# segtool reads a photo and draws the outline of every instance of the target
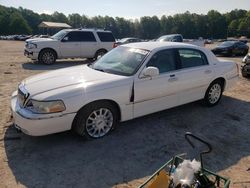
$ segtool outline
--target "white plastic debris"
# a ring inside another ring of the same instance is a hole
[[[178,185],[178,184],[191,186],[194,180],[194,174],[200,170],[201,166],[200,162],[193,159],[192,161],[190,160],[185,160],[180,164],[178,166],[172,176],[174,185]]]

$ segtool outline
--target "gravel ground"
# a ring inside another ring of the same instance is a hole
[[[195,102],[123,123],[110,135],[102,139],[87,141],[69,132],[40,137],[32,137],[16,132],[12,125],[10,115],[10,95],[16,89],[19,82],[26,77],[45,71],[87,63],[83,60],[60,61],[51,66],[34,64],[23,56],[23,42],[7,41],[0,41],[0,136],[0,187],[97,187],[137,187],[151,174],[174,155],[187,152],[192,159],[198,152],[192,149],[184,140],[184,132],[189,131],[209,141],[213,147],[212,153],[204,157],[206,167],[219,174],[231,178],[231,187],[240,188],[250,187],[250,94],[250,80],[241,77],[238,83],[232,90],[225,92],[220,104],[212,108],[203,107],[199,102]],[[240,63],[242,57],[229,58]]]

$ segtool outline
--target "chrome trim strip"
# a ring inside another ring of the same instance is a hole
[[[46,117],[35,117],[33,118],[27,117],[22,114],[18,111],[15,112],[23,118],[31,120],[38,120],[49,119],[61,117],[71,114],[76,114],[77,112],[66,113],[64,114],[57,115]]]
[[[167,95],[156,97],[142,100],[138,101],[135,101],[134,104],[140,103],[143,102],[152,100],[156,99],[160,99],[161,98],[170,96],[178,94],[177,93],[176,91],[175,93],[171,93]],[[203,85],[191,88],[186,89],[181,92],[185,92],[191,90],[200,88],[208,86],[205,84]]]

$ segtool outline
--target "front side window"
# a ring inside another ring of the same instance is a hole
[[[208,63],[206,56],[201,52],[197,50],[187,49],[181,49],[179,50],[178,50],[180,58],[181,66],[183,68],[195,67],[205,65],[209,64]]]
[[[177,69],[176,59],[175,56],[175,51],[173,50],[163,50],[158,52],[157,52],[152,56],[147,65],[148,68],[150,66],[157,67],[159,70],[160,75],[162,73],[173,71]]]
[[[70,32],[64,37],[64,41],[69,42],[80,42],[79,32]]]

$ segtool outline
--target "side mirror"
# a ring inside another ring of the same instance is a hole
[[[150,67],[145,68],[142,73],[143,76],[146,77],[151,77],[151,78],[156,76],[159,75],[159,69],[157,67],[149,66]]]

